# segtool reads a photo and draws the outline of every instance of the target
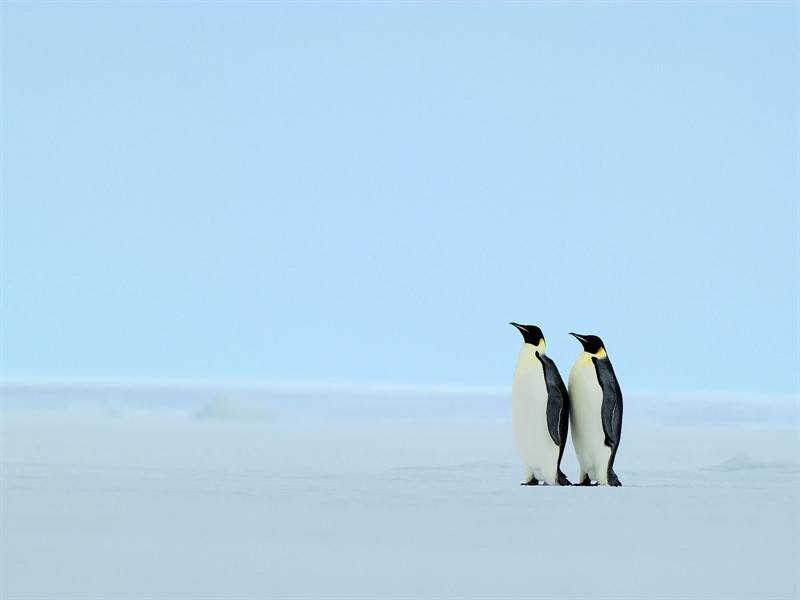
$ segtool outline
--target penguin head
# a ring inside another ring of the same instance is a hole
[[[582,344],[584,351],[599,358],[604,358],[607,354],[604,347],[604,343],[599,336],[571,333],[569,334],[573,336]]]
[[[543,350],[544,350],[545,344],[543,333],[539,327],[535,325],[523,325],[513,322],[509,323],[519,330],[523,337],[524,343],[530,344]]]

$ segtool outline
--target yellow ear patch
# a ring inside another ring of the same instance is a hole
[[[603,346],[598,350],[599,351],[593,355],[600,359],[608,357],[607,356],[607,354]]]

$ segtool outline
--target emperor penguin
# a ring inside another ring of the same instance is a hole
[[[537,485],[540,480],[550,485],[572,485],[559,467],[567,438],[570,404],[567,389],[554,362],[545,355],[545,342],[541,329],[534,325],[523,325],[511,322],[522,334],[524,342],[518,356],[512,387],[512,424],[517,450],[523,461],[525,472],[523,485]]]
[[[583,350],[577,358],[569,374],[569,392],[571,400],[570,418],[572,439],[580,468],[577,485],[590,485],[593,480],[601,485],[620,486],[621,482],[613,470],[613,466],[620,440],[622,427],[623,399],[618,381],[602,340],[594,335],[582,335],[571,333],[582,344]]]

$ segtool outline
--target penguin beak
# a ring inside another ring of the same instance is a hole
[[[586,342],[586,339],[582,336],[578,334],[572,332],[571,331],[569,335],[575,336],[574,337],[577,339],[582,343]]]
[[[520,324],[513,322],[508,323],[513,326],[523,333],[527,333],[527,330]]]

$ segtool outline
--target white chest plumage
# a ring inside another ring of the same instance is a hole
[[[557,482],[559,447],[554,443],[549,433],[547,422],[547,409],[548,395],[542,363],[536,356],[537,349],[530,344],[524,344],[519,353],[512,386],[512,423],[516,446],[525,466],[527,479],[532,475],[538,479],[552,485]]]
[[[607,475],[608,463],[611,456],[611,449],[605,445],[605,436],[601,416],[603,393],[597,378],[596,370],[590,354],[582,352],[570,371],[568,388],[571,402],[570,415],[570,427],[573,444],[581,470],[578,481],[582,480],[584,475],[588,474],[589,478],[601,484],[608,484]]]

